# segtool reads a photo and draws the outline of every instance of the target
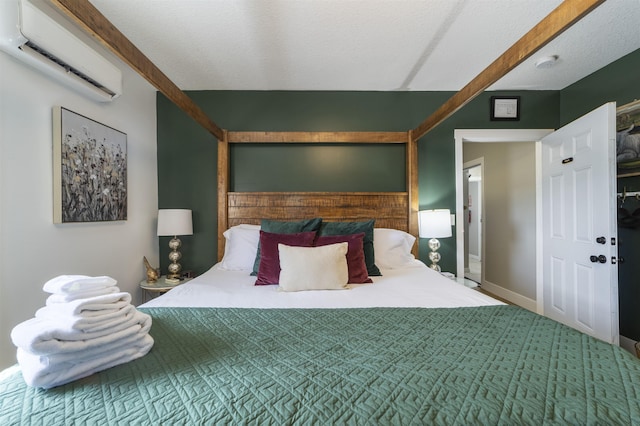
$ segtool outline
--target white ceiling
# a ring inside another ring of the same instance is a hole
[[[93,4],[172,80],[183,90],[293,90],[452,91],[459,90],[557,6],[562,0],[134,0],[90,0]],[[558,90],[567,86],[640,47],[640,0],[608,0],[568,30],[491,87],[490,90]],[[559,55],[558,63],[550,69],[536,69],[534,63],[540,56]]]

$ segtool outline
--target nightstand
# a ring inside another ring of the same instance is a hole
[[[478,288],[480,285],[476,282],[472,280],[468,279],[464,277],[456,277],[453,273],[447,272],[441,272],[441,276],[442,275],[456,282],[469,288]]]
[[[167,283],[165,280],[167,276],[161,276],[157,281],[153,283],[149,283],[145,280],[141,281],[139,285],[142,290],[142,302],[144,303],[154,297],[167,292],[172,289],[191,280],[193,278],[184,278],[178,283]]]
[[[480,285],[476,282],[472,280],[468,279],[464,277],[458,277],[454,280],[458,282],[458,283],[470,288],[478,288],[479,286]]]

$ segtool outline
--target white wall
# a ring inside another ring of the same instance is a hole
[[[480,227],[481,223],[480,220],[482,212],[481,207],[481,185],[480,181],[469,181],[469,197],[471,204],[467,212],[467,215],[471,214],[471,220],[469,221],[469,240],[468,251],[470,256],[477,260],[481,260],[481,244],[480,233],[481,229]]]
[[[15,350],[9,338],[11,329],[18,323],[32,317],[35,311],[44,304],[47,296],[42,290],[43,283],[52,277],[63,274],[109,275],[117,279],[121,289],[131,293],[136,304],[140,302],[139,282],[145,276],[141,257],[146,256],[154,264],[158,264],[158,242],[154,231],[157,209],[156,116],[155,89],[121,62],[114,60],[124,72],[124,94],[111,103],[98,103],[85,98],[48,77],[5,54],[0,52],[0,312],[0,369],[15,363]],[[52,219],[52,108],[59,105],[127,133],[128,175],[128,220],[117,222],[54,225]]]

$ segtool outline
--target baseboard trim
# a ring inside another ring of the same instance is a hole
[[[537,312],[537,304],[536,300],[528,298],[491,282],[484,280],[482,283],[481,288],[485,290],[514,304],[522,307],[533,312]]]
[[[630,352],[635,356],[638,357],[635,346],[637,342],[634,340],[621,335],[619,336],[620,346],[621,347]]]

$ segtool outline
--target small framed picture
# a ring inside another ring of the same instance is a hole
[[[491,113],[490,118],[492,121],[509,120],[516,121],[520,119],[520,96],[491,96]]]

